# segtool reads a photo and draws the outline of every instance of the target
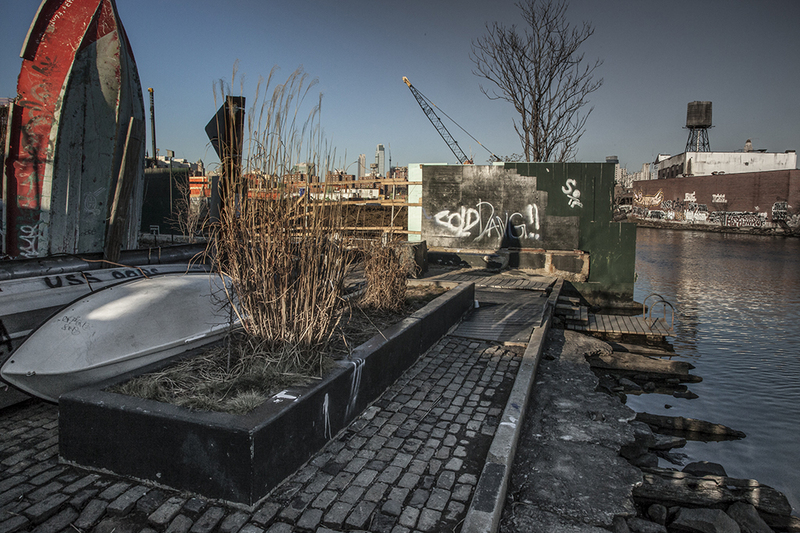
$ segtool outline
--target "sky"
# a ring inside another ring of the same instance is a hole
[[[402,81],[403,76],[482,144],[500,156],[523,151],[512,124],[516,113],[507,102],[489,100],[480,90],[482,80],[474,75],[470,56],[471,42],[486,33],[486,24],[498,22],[508,25],[519,23],[519,9],[509,0],[370,0],[295,0],[289,3],[270,0],[115,0],[133,49],[149,113],[148,87],[154,88],[157,143],[161,155],[172,149],[176,157],[213,164],[217,160],[203,129],[215,112],[214,87],[220,79],[230,83],[235,63],[239,72],[234,85],[252,103],[259,77],[266,78],[273,67],[279,67],[277,78],[284,80],[299,66],[318,81],[309,102],[322,93],[321,123],[329,144],[336,149],[337,166],[355,174],[357,155],[366,154],[368,164],[373,161],[377,143],[384,144],[394,167],[412,163],[457,162]],[[755,148],[778,152],[800,148],[800,0],[679,0],[571,0],[566,16],[573,24],[592,23],[596,33],[581,47],[587,61],[604,61],[594,74],[605,82],[590,98],[592,111],[575,160],[594,163],[614,154],[630,172],[659,155],[683,153],[689,132],[684,128],[689,101],[712,101],[714,127],[708,132],[711,150],[739,151],[750,138]],[[40,0],[0,0],[0,97],[14,97],[21,62],[19,52]],[[487,162],[490,154],[442,115],[444,122],[463,150],[479,163]],[[147,149],[151,150],[149,119]]]

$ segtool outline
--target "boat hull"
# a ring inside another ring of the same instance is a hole
[[[86,270],[81,272],[63,273],[0,281],[0,364],[5,361],[12,351],[35,329],[61,308],[79,298],[108,286],[140,278],[170,273],[202,273],[207,271],[206,265],[189,265],[185,264],[166,264],[138,267],[129,267]]]
[[[109,215],[123,161],[130,119],[145,121],[141,86],[133,55],[113,0],[43,0],[29,31],[22,53],[23,62],[18,81],[18,97],[12,109],[9,133],[9,149],[4,170],[5,236],[2,252],[11,257],[40,257],[60,253],[103,252]],[[131,214],[125,233],[125,248],[134,248],[143,188],[143,161],[142,157],[130,172],[133,184],[130,197],[125,199]],[[138,153],[144,153],[144,142],[141,138],[139,147]]]
[[[160,276],[114,285],[85,296],[66,306],[38,328],[15,350],[0,370],[0,377],[15,387],[40,398],[54,402],[65,392],[104,381],[123,374],[135,371],[221,338],[237,323],[227,304],[226,287],[218,274],[165,274]]]

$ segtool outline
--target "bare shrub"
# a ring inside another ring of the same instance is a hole
[[[208,220],[208,208],[206,198],[192,198],[189,180],[177,179],[176,186],[179,196],[174,204],[174,209],[168,221],[172,227],[178,230],[190,243],[194,243],[203,230]]]
[[[361,246],[364,258],[364,270],[367,283],[364,293],[359,301],[359,305],[378,310],[384,310],[399,311],[403,309],[406,299],[406,279],[412,265],[409,255],[405,253],[404,247],[396,240],[385,241],[377,240]]]

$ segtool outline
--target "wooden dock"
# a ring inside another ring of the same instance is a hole
[[[555,313],[564,319],[566,329],[591,333],[598,333],[610,336],[635,335],[650,337],[662,337],[673,336],[672,322],[663,318],[647,317],[640,315],[629,316],[605,314],[591,314],[585,305],[580,305],[580,299],[563,296],[559,298]]]
[[[578,331],[594,332],[613,335],[622,335],[622,334],[666,337],[674,335],[669,324],[662,318],[657,319],[653,318],[646,319],[640,315],[632,316],[593,314],[589,313],[587,324],[573,323],[567,323],[567,329]]]

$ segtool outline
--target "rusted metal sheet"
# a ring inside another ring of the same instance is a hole
[[[39,257],[59,253],[102,252],[110,207],[121,165],[129,118],[145,119],[141,88],[133,55],[113,0],[43,0],[22,50],[23,63],[18,82],[18,97],[11,122],[9,154],[5,167],[7,218],[5,253],[13,257]],[[134,171],[135,184],[130,200],[133,213],[140,213],[144,161]],[[127,228],[125,245],[135,243],[136,229]],[[130,225],[138,228],[138,219]]]

